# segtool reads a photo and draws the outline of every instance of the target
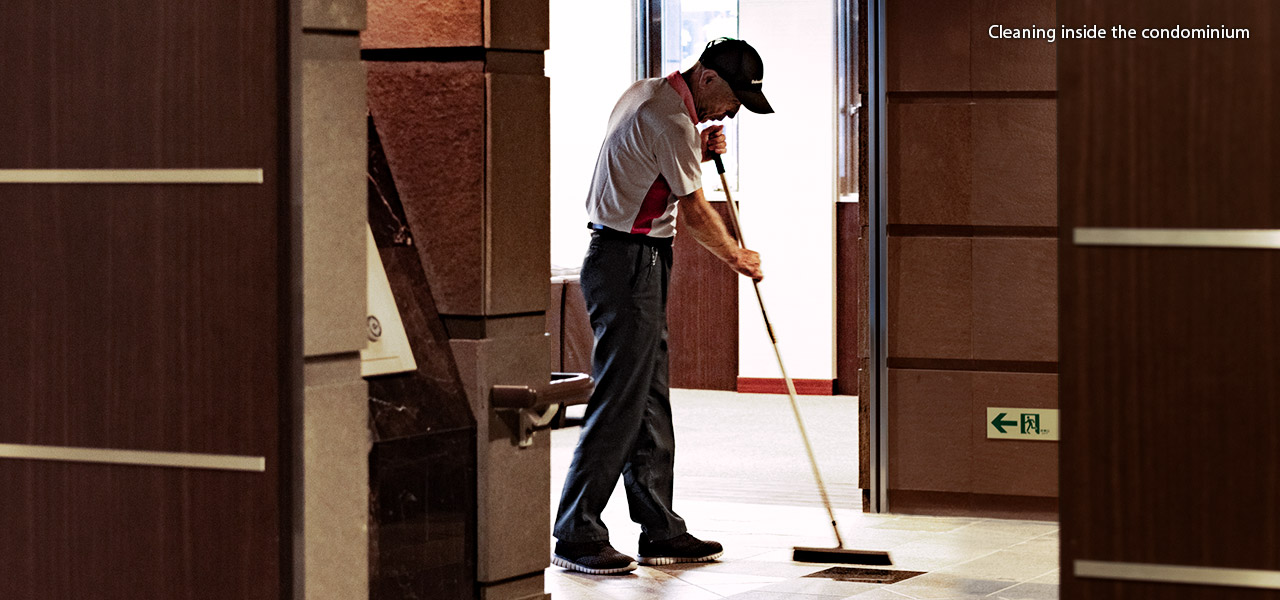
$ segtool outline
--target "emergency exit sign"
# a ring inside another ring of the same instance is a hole
[[[1059,441],[1058,422],[1058,409],[1004,408],[1000,407],[987,407],[987,439],[1014,439],[1044,441]]]

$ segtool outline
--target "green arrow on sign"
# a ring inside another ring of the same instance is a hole
[[[1018,426],[1018,421],[1007,421],[1001,420],[1008,414],[1003,412],[998,414],[992,422],[992,425],[998,429],[1000,433],[1008,433],[1004,428],[1004,426]]]

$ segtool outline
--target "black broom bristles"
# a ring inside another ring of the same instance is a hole
[[[888,553],[881,551],[870,551],[839,548],[794,547],[793,560],[797,562],[826,563],[890,566],[893,564]]]

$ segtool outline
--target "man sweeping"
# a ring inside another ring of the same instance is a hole
[[[701,164],[726,150],[722,126],[711,126],[699,134],[696,124],[734,117],[741,106],[762,114],[774,112],[761,90],[764,69],[760,55],[746,42],[724,38],[710,42],[694,66],[682,73],[638,81],[625,91],[611,114],[586,203],[593,235],[581,271],[581,283],[594,333],[593,374],[597,384],[586,411],[582,432],[565,482],[554,531],[557,542],[552,562],[558,566],[592,574],[627,573],[637,568],[636,561],[612,548],[601,514],[621,475],[632,519],[642,526],[638,562],[649,565],[712,561],[723,554],[722,544],[693,537],[673,508],[674,435],[669,397],[666,308],[677,207],[682,224],[699,243],[737,272],[758,281],[763,277],[758,253],[739,247],[702,193]]]

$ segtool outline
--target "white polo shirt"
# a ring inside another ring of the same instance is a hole
[[[590,222],[615,230],[657,237],[675,236],[676,202],[678,197],[688,195],[701,188],[701,138],[696,127],[697,119],[690,90],[678,71],[666,77],[640,80],[629,87],[619,100],[610,117],[607,132],[599,153],[586,204]]]

